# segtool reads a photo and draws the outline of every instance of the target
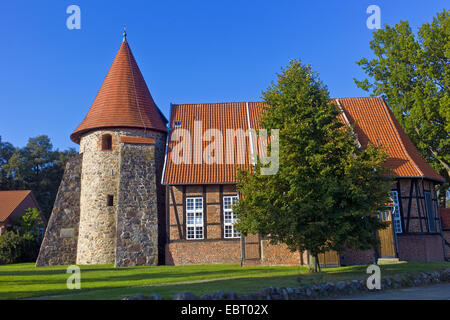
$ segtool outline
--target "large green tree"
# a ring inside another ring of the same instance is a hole
[[[371,59],[364,58],[356,63],[368,74],[369,79],[355,80],[357,86],[369,92],[374,96],[383,96],[406,132],[413,141],[424,158],[446,179],[446,183],[441,186],[440,193],[441,205],[445,207],[445,198],[450,182],[450,97],[449,93],[450,81],[449,65],[450,53],[450,25],[449,12],[445,10],[436,15],[431,23],[425,23],[418,30],[417,34],[413,33],[408,21],[402,21],[393,27],[387,26],[374,32],[370,45],[375,57]]]
[[[9,190],[12,185],[12,181],[11,177],[8,176],[6,170],[2,170],[2,166],[6,164],[14,153],[15,149],[13,145],[12,144],[7,142],[3,142],[1,136],[0,137],[0,190]]]
[[[371,145],[360,148],[350,127],[343,124],[338,117],[339,111],[337,106],[330,102],[328,91],[309,66],[302,65],[300,61],[291,61],[289,66],[278,75],[277,83],[273,83],[263,94],[267,106],[262,117],[261,126],[270,130],[279,129],[279,171],[273,175],[263,175],[260,169],[264,166],[259,159],[253,172],[239,171],[238,190],[242,196],[235,209],[240,219],[236,227],[244,234],[260,234],[269,238],[272,243],[286,243],[291,250],[309,251],[315,262],[313,270],[317,271],[318,254],[330,250],[340,251],[346,248],[368,249],[376,247],[378,241],[374,235],[376,230],[385,226],[377,217],[378,211],[386,205],[389,196],[390,182],[382,165],[386,159],[386,152]]]
[[[9,150],[7,156],[0,166],[0,177],[4,177],[5,184],[0,186],[2,190],[28,189],[32,190],[44,215],[48,219],[51,211],[67,160],[74,156],[76,152],[73,148],[65,151],[53,150],[49,137],[45,135],[30,138],[25,148],[14,148],[11,150],[10,146],[0,148],[0,150]]]

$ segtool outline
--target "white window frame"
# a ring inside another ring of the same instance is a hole
[[[391,191],[392,209],[392,223],[394,230],[395,233],[398,234],[402,233],[402,222],[401,218],[399,201],[398,196],[398,192],[397,190],[393,190]]]
[[[240,238],[240,234],[239,232],[235,230],[234,226],[237,221],[237,215],[233,212],[232,207],[238,199],[238,198],[237,194],[236,196],[223,196],[223,212],[224,218],[223,216],[224,226],[224,238],[228,239],[239,238]],[[231,229],[231,237],[229,234],[227,237],[227,229]],[[227,205],[228,201],[226,200],[229,200],[230,206],[228,207]],[[231,215],[231,219],[229,218]],[[228,215],[229,217],[226,216]]]
[[[203,209],[204,205],[202,197],[187,197],[186,200],[186,240],[195,240],[204,239],[204,224]],[[189,206],[189,204],[192,200],[192,207]],[[193,231],[193,234],[189,232],[189,231]]]

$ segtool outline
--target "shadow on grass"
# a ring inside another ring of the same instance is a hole
[[[99,268],[82,267],[82,290],[69,290],[65,288],[65,282],[68,276],[64,269],[44,270],[49,278],[41,280],[33,279],[21,279],[12,277],[8,280],[2,279],[4,288],[11,284],[11,289],[0,293],[0,299],[14,299],[38,297],[42,299],[48,299],[55,295],[63,295],[59,299],[119,299],[124,296],[138,293],[149,294],[155,291],[167,299],[176,292],[189,291],[197,295],[219,290],[232,291],[239,293],[255,292],[269,286],[286,287],[295,287],[300,286],[299,277],[302,285],[324,281],[336,282],[342,280],[363,279],[367,277],[365,265],[324,269],[322,273],[318,274],[307,273],[307,268],[297,267],[286,268],[274,267],[254,267],[242,268],[232,265],[216,266],[201,266],[188,266],[172,267],[168,266],[154,267],[137,267],[116,269],[103,267]],[[448,268],[450,263],[413,263],[382,266],[382,276],[392,276],[393,274],[437,270]],[[42,274],[30,270],[19,270],[15,272],[9,270],[8,274],[15,276],[38,276]],[[228,277],[233,277],[233,279],[222,279]],[[290,274],[276,274],[285,272]],[[195,283],[186,283],[190,281],[195,281]],[[52,276],[59,277],[55,280]],[[28,285],[30,290],[25,290]],[[51,286],[46,288],[47,283]],[[5,276],[1,272],[0,276]]]
[[[60,291],[57,293],[51,293],[51,291],[41,292],[38,297],[32,299],[76,300],[93,299],[119,299],[125,296],[140,293],[148,295],[152,293],[158,293],[165,298],[170,298],[174,293],[189,291],[199,296],[199,295],[219,290],[230,291],[234,291],[240,294],[258,291],[269,286],[298,286],[297,275],[291,275],[289,276],[284,276],[267,278],[263,277],[245,277],[237,279],[220,279],[197,283],[192,283],[155,286],[131,287],[118,287],[114,288],[108,287],[89,288],[78,290],[69,291],[69,290]],[[29,294],[29,292],[16,292],[18,297]]]
[[[89,277],[94,274],[104,272],[108,279],[136,280],[141,280],[147,278],[181,278],[185,277],[212,276],[219,275],[223,277],[232,276],[240,274],[244,275],[259,274],[265,274],[269,275],[274,273],[293,272],[306,272],[309,270],[306,267],[276,268],[253,267],[249,268],[245,267],[241,268],[232,267],[213,270],[206,268],[202,270],[193,266],[191,272],[189,266],[184,266],[181,273],[179,267],[157,266],[114,268],[87,268],[81,265],[81,273]],[[59,276],[66,275],[66,269],[46,270],[41,270],[38,268],[31,270],[0,271],[0,277],[8,276],[12,277],[31,276]]]
[[[142,273],[126,275],[113,275],[111,274],[103,276],[99,275],[94,277],[88,277],[81,275],[82,279],[82,284],[87,286],[91,289],[99,289],[103,287],[94,285],[97,283],[100,284],[104,282],[110,283],[109,288],[137,286],[149,286],[176,283],[176,282],[207,281],[216,279],[232,277],[237,279],[250,278],[248,279],[262,278],[260,279],[277,277],[277,271],[268,272],[264,275],[255,271],[247,273],[238,273],[236,270],[227,272],[218,270],[207,272],[165,273]],[[54,285],[65,285],[66,278],[70,275],[54,279],[16,279],[0,280],[0,283],[11,284],[17,286]],[[288,276],[292,276],[295,271],[290,271]],[[297,276],[301,273],[298,272],[293,275]],[[151,283],[144,283],[147,281],[151,281]],[[47,296],[48,293],[41,293]],[[1,298],[2,293],[0,293]]]

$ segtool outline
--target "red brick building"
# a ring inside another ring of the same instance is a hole
[[[202,161],[202,152],[213,140],[207,137],[209,129],[218,129],[223,135],[224,155],[230,150],[227,143],[230,138],[224,133],[228,129],[238,130],[259,129],[258,121],[262,103],[258,102],[187,104],[171,105],[170,130],[162,182],[166,187],[166,264],[238,263],[243,259],[245,263],[262,264],[307,264],[307,253],[291,252],[283,245],[272,246],[266,240],[254,235],[241,240],[238,233],[233,230],[234,216],[231,209],[233,201],[237,199],[235,166],[242,168],[252,167],[247,153],[258,153],[255,144],[248,136],[242,139],[236,138],[234,161],[242,155],[242,161],[231,165],[225,160],[208,164]],[[444,248],[442,228],[435,187],[444,180],[420,155],[382,98],[345,98],[332,100],[342,111],[340,118],[345,123],[352,125],[362,147],[366,146],[369,142],[386,147],[389,157],[385,165],[393,169],[392,202],[390,209],[380,214],[380,218],[391,221],[391,227],[378,233],[382,244],[379,251],[381,257],[404,260],[439,261],[444,259]],[[343,265],[373,262],[373,251],[363,252],[353,250],[336,254],[330,253],[321,257],[322,264]],[[173,133],[180,128],[207,138],[195,146],[196,137],[187,142],[193,151],[182,159],[177,159],[177,145],[182,140]]]
[[[38,204],[31,190],[14,190],[10,191],[0,191],[0,234],[4,233],[3,232],[11,230],[16,223],[19,218],[24,214],[26,209],[31,208],[39,208]]]

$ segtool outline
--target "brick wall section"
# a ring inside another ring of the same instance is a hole
[[[81,173],[83,154],[79,154],[69,160],[65,168],[61,183],[59,187],[52,212],[49,220],[36,264],[36,266],[57,265],[75,264],[76,260],[80,207]]]
[[[444,245],[445,251],[445,257],[448,259],[450,259],[450,229],[446,229],[443,231],[443,235],[448,244],[446,245]]]
[[[344,251],[344,252],[340,254],[340,262],[342,266],[356,265],[367,264],[372,264],[374,261],[374,250],[359,250],[349,249]]]
[[[155,149],[154,145],[146,144],[131,144],[125,143],[121,145],[117,213],[117,242],[115,264],[117,266],[156,265],[158,262],[158,214],[156,184],[155,159]]]
[[[241,250],[240,239],[225,239],[223,233],[223,221],[222,200],[223,196],[232,196],[237,194],[235,185],[189,185],[185,186],[168,186],[167,191],[167,213],[167,224],[168,242],[166,246],[166,265],[201,264],[239,263],[241,259]],[[203,197],[207,200],[204,204],[206,207],[206,238],[203,240],[185,240],[186,233],[184,199],[188,197]],[[261,243],[262,259],[256,264],[281,265],[298,265],[300,262],[300,256],[298,252],[292,252],[283,245],[272,245],[264,239]]]
[[[444,256],[442,242],[442,238],[437,235],[398,235],[398,243],[399,259],[407,261],[424,261],[428,262],[433,261],[444,261]]]
[[[240,247],[239,240],[225,240],[203,241],[193,241],[175,242],[167,244],[166,251],[166,265],[201,264],[235,264],[240,262]]]
[[[286,245],[283,244],[275,245],[270,244],[268,240],[261,240],[261,264],[268,265],[299,265],[301,262],[300,252],[298,251],[293,252],[288,249]],[[308,263],[304,254],[304,264]]]

